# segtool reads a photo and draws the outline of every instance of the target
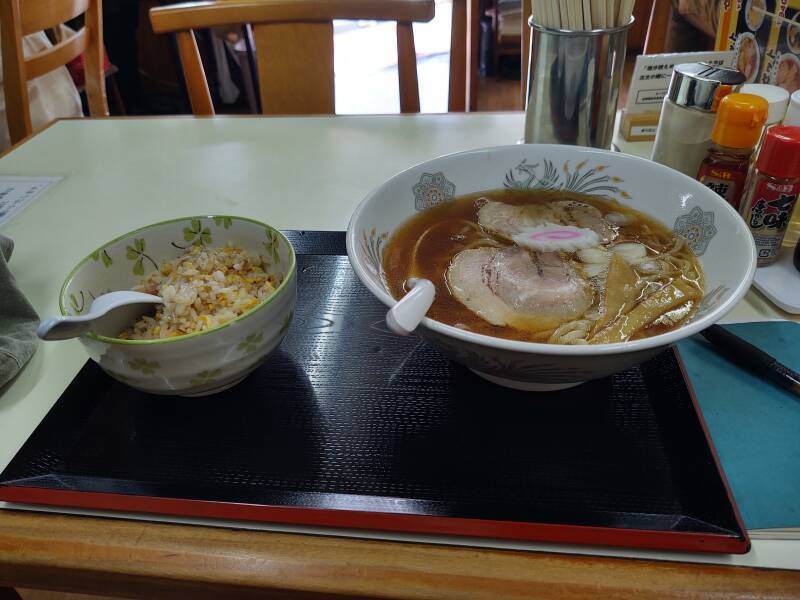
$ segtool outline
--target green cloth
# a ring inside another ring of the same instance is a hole
[[[14,278],[9,269],[7,263],[10,259],[13,248],[13,241],[0,235],[0,387],[9,382],[27,362],[36,350],[38,339],[36,335],[39,319],[37,314],[29,302],[17,287]]]

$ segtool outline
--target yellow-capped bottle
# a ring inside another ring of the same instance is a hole
[[[769,106],[763,97],[751,94],[735,93],[723,98],[720,102],[714,127],[711,134],[712,144],[700,166],[697,176],[698,180],[724,198],[738,211],[750,165],[750,159],[761,137],[762,131],[767,119]]]

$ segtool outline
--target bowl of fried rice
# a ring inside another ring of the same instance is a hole
[[[92,358],[113,378],[138,389],[155,394],[208,395],[235,385],[265,361],[278,347],[290,327],[296,300],[296,259],[293,247],[282,233],[266,224],[247,218],[227,216],[196,216],[167,221],[137,229],[103,245],[81,261],[68,276],[60,292],[59,305],[63,315],[83,315],[97,296],[111,291],[132,290],[158,295],[164,301],[131,322],[103,321],[103,330],[92,330],[80,338]]]

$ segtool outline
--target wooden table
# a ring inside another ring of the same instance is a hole
[[[343,597],[420,598],[615,597],[800,597],[800,571],[762,568],[800,569],[800,541],[754,540],[752,552],[743,556],[677,554],[616,549],[488,542],[498,547],[455,546],[465,541],[396,535],[395,541],[322,536],[323,531],[249,524],[182,520],[196,525],[144,521],[142,515],[116,515],[127,519],[45,514],[5,504],[0,509],[0,585],[169,598],[239,592],[278,597]],[[10,267],[40,315],[55,314],[57,294],[66,272],[91,249],[135,227],[172,217],[221,212],[251,216],[286,229],[345,229],[352,210],[371,188],[406,166],[452,151],[515,142],[523,131],[520,113],[357,117],[78,120],[59,122],[0,159],[0,175],[62,175],[66,178],[0,230],[17,242]],[[0,393],[0,469],[4,468],[87,358],[78,341],[43,344],[20,376]],[[789,317],[752,291],[730,315],[739,321]]]

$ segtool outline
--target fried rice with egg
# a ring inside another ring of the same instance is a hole
[[[279,278],[267,272],[270,262],[263,256],[252,256],[237,246],[229,245],[217,248],[193,246],[182,256],[163,263],[160,269],[152,273],[134,290],[160,296],[165,302],[157,308],[154,316],[144,315],[133,325],[119,334],[119,339],[144,340],[170,338],[206,330],[223,324],[247,312],[273,293],[280,283]]]

